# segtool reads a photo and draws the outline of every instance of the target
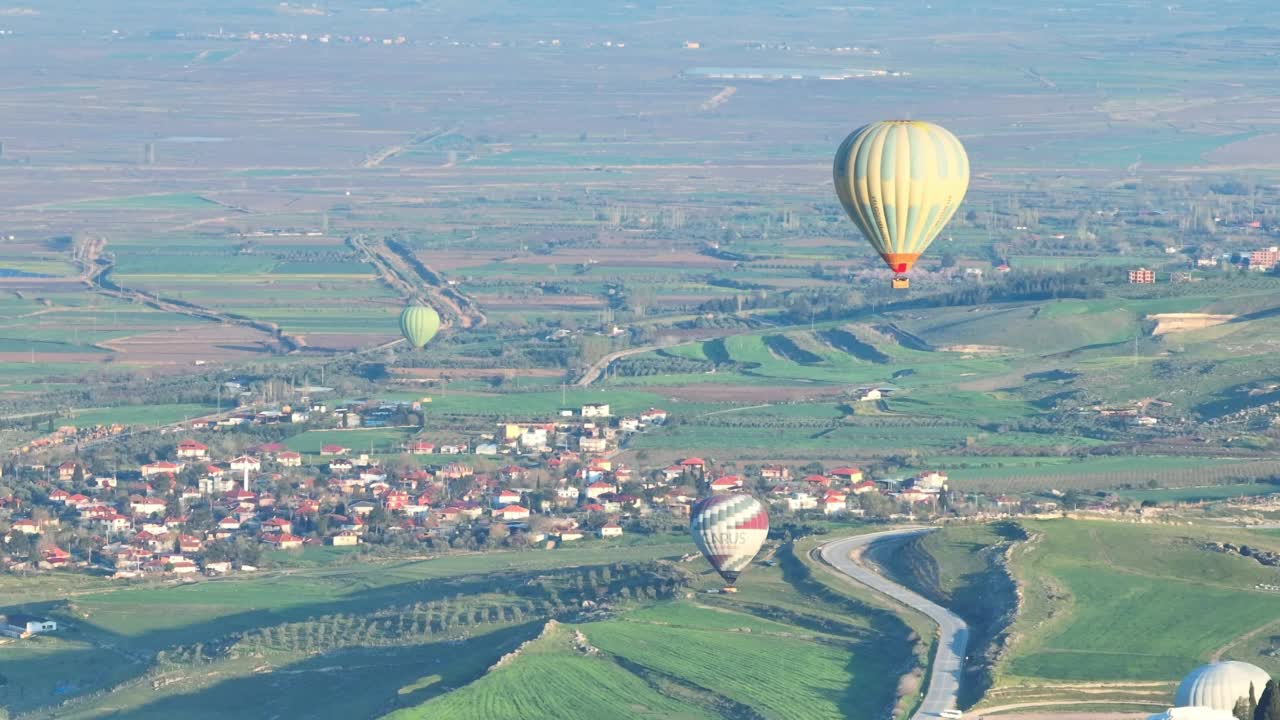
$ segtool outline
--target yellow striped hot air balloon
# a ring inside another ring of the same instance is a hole
[[[836,192],[846,212],[895,274],[894,288],[907,288],[906,274],[956,212],[967,190],[969,178],[968,158],[962,145],[950,132],[935,124],[921,121],[896,120],[872,123],[856,130],[847,137],[836,154],[833,171]]]

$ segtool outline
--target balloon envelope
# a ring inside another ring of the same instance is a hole
[[[900,274],[907,272],[955,213],[967,190],[969,178],[968,158],[961,143],[949,131],[931,122],[898,120],[872,123],[856,130],[847,137],[836,154],[833,171],[836,192],[846,212],[893,271]]]
[[[438,314],[432,307],[417,305],[404,308],[400,318],[400,327],[403,335],[410,344],[417,348],[422,348],[436,335],[440,326],[440,318]]]
[[[769,524],[766,508],[759,500],[747,494],[721,494],[700,500],[691,510],[690,532],[696,545],[716,571],[732,586],[741,572],[746,568],[759,550],[767,536]]]

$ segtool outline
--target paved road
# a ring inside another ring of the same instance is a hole
[[[938,648],[932,668],[927,694],[912,720],[926,720],[939,717],[942,711],[956,707],[957,696],[969,635],[967,624],[954,613],[916,593],[879,575],[849,558],[852,552],[876,542],[891,539],[902,539],[930,532],[932,528],[906,528],[851,537],[826,543],[818,548],[822,560],[844,575],[923,613],[935,622],[939,628]]]

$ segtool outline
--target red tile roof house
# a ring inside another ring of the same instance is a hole
[[[284,550],[301,548],[303,543],[303,538],[286,533],[282,533],[264,538],[264,540],[278,548]]]
[[[43,561],[49,565],[55,567],[59,567],[67,565],[71,559],[70,553],[56,546],[52,546],[42,551]]]
[[[510,505],[494,512],[493,517],[508,521],[522,520],[527,519],[530,515],[530,511],[523,507],[516,505]]]
[[[826,476],[814,474],[804,476],[803,480],[810,484],[825,487],[830,486],[832,479]]]
[[[302,454],[292,451],[285,451],[277,454],[275,457],[278,464],[284,467],[300,467],[302,464]]]
[[[612,493],[616,491],[615,485],[602,481],[597,481],[587,486],[586,493],[587,498],[591,499],[595,499],[605,494]]]
[[[164,474],[175,474],[181,472],[186,465],[182,463],[176,463],[165,461],[160,461],[153,463],[145,464],[141,466],[140,470],[142,477],[147,477]]]
[[[829,473],[837,478],[849,482],[860,482],[863,478],[863,474],[861,470],[855,467],[846,466],[834,469]]]
[[[177,457],[182,458],[202,459],[207,457],[208,453],[208,446],[194,440],[187,439],[178,443],[176,451]]]
[[[166,509],[166,503],[163,499],[157,498],[133,496],[130,500],[131,511],[136,515],[149,515],[162,512]]]
[[[349,453],[350,449],[342,446],[331,444],[326,444],[321,446],[320,453],[321,456],[334,456],[343,455]]]
[[[261,526],[264,533],[278,533],[287,534],[292,532],[292,525],[291,521],[280,517],[276,517],[264,521]]]
[[[736,475],[726,475],[717,478],[710,483],[710,487],[713,492],[725,492],[736,489],[742,488],[742,479]]]

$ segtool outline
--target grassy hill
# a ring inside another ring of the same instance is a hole
[[[1067,520],[945,527],[903,547],[875,554],[872,558],[900,581],[957,610],[974,628],[973,662],[978,663],[961,693],[966,702],[977,702],[973,712],[988,714],[1034,702],[1046,706],[1096,704],[1099,710],[1154,710],[1168,706],[1175,682],[1190,669],[1213,658],[1244,660],[1278,672],[1274,637],[1258,630],[1280,621],[1280,607],[1274,594],[1254,589],[1259,582],[1274,582],[1274,570],[1249,559],[1208,550],[1206,543],[1227,541],[1269,548],[1280,546],[1275,535],[1228,528]],[[1022,599],[1015,603],[1009,591],[1001,557],[1007,557]]]
[[[1073,521],[1025,523],[1037,538],[1016,555],[1015,571],[1025,586],[1025,606],[1013,630],[1017,637],[1005,667],[1010,675],[1062,681],[1097,680],[1170,680],[1181,676],[1227,642],[1280,617],[1280,605],[1273,594],[1253,590],[1256,584],[1274,580],[1274,571],[1250,559],[1210,552],[1202,544],[1236,538],[1240,531]],[[1243,541],[1262,546],[1274,545],[1273,539],[1252,536]]]
[[[589,646],[575,643],[576,629],[552,623],[548,625],[538,638],[525,644],[504,664],[473,683],[414,708],[398,711],[386,716],[388,720],[414,720],[430,718],[449,718],[453,720],[517,720],[538,717],[590,720],[603,717],[670,718],[682,720],[702,720],[715,717],[694,705],[682,703],[655,690],[645,680]]]
[[[752,567],[736,597],[711,592],[720,582],[703,563],[668,563],[691,548],[682,538],[678,542],[514,553],[461,554],[422,561],[376,560],[330,549],[292,557],[288,569],[170,586],[122,586],[85,580],[70,598],[64,585],[32,586],[42,600],[22,607],[56,617],[64,630],[8,647],[0,657],[5,707],[26,717],[84,720],[103,717],[273,718],[300,713],[323,720],[387,715],[396,718],[661,717],[684,718],[848,718],[872,720],[900,700],[897,681],[925,652],[902,619],[868,601],[834,592],[813,580],[790,549],[776,553],[777,564]],[[585,599],[602,608],[584,611]]]

